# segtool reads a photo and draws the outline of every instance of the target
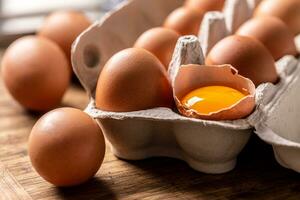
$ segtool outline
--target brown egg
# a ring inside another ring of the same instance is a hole
[[[40,29],[38,33],[40,35],[48,38],[52,40],[58,44],[62,48],[66,55],[69,61],[70,60],[71,46],[73,42],[80,33],[90,26],[91,22],[83,13],[76,11],[59,11],[51,14],[47,17]]]
[[[183,35],[198,35],[201,23],[204,13],[200,13],[194,10],[183,7],[182,7],[173,11],[166,19],[163,26],[170,29],[174,30],[180,34]]]
[[[190,64],[191,65],[186,65],[180,66],[179,70],[174,82],[173,92],[175,101],[178,109],[181,114],[188,117],[211,120],[232,120],[244,118],[250,114],[255,107],[255,87],[251,80],[241,76],[237,72],[232,66],[228,65],[214,66],[210,66]],[[196,89],[202,89],[206,88],[205,92],[203,96],[197,96],[198,92],[194,93],[187,102],[181,100],[185,99],[187,94]],[[237,94],[241,95],[238,100],[231,101],[236,98]],[[200,111],[210,111],[205,113]],[[226,87],[224,92],[222,90]]]
[[[1,65],[2,69],[2,76],[7,89],[14,98],[27,109],[38,111],[47,111],[59,105],[64,94],[70,82],[70,71],[67,60],[62,50],[55,43],[48,39],[43,37],[27,36],[17,40],[13,43],[10,46],[6,51],[3,57]]]
[[[229,36],[218,42],[212,49],[209,53],[205,61],[207,65],[216,65],[229,64],[236,68],[241,75],[246,77],[252,80],[257,87],[259,84],[267,82],[276,83],[278,77],[275,66],[275,61],[270,53],[262,43],[255,39],[250,37],[234,35],[233,36]]]
[[[32,165],[40,175],[42,177],[49,182],[57,186],[71,186],[80,184],[91,178],[98,170],[103,160],[105,152],[105,144],[102,132],[96,122],[85,113],[77,109],[71,108],[61,108],[52,111],[46,114],[36,122],[31,132],[29,139],[29,154]]]
[[[236,34],[244,36],[254,37],[264,44],[271,53],[276,61],[285,55],[297,55],[297,52],[293,34],[292,33],[287,26],[283,21],[276,17],[268,16],[263,17],[259,17],[253,18],[242,25],[238,30]]]
[[[167,69],[172,58],[173,52],[176,45],[177,41],[180,36],[176,31],[169,29],[161,27],[156,27],[158,28],[153,28],[145,32],[139,37],[135,43],[134,47],[143,48],[149,51],[155,55],[164,65]]]
[[[185,6],[191,9],[193,9],[201,13],[209,11],[221,11],[223,8],[225,0],[186,0],[185,2]]]
[[[121,112],[134,111],[153,108],[156,107],[172,107],[173,103],[172,90],[169,81],[167,77],[167,73],[160,61],[151,53],[141,48],[129,48],[121,51],[113,56],[105,65],[99,77],[96,90],[96,107],[102,110],[108,111]]]
[[[292,32],[296,35],[300,33],[300,1],[298,0],[263,0],[259,5],[255,11],[255,16],[274,16],[279,18],[286,23]]]

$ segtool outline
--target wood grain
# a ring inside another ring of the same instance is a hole
[[[166,158],[154,158],[141,161],[126,161],[120,160],[113,156],[107,147],[105,161],[94,179],[80,186],[69,188],[57,188],[46,182],[37,174],[31,166],[27,153],[27,140],[31,128],[40,115],[26,112],[8,95],[0,78],[0,200],[53,199],[64,199],[68,200],[85,199],[160,199],[172,200],[177,199],[221,199],[285,199],[296,200],[300,199],[300,178],[299,174],[281,167],[274,160],[271,147],[259,141],[257,137],[253,137],[239,158],[237,168],[229,173],[221,175],[208,175],[194,171],[183,162],[178,160]],[[84,108],[89,100],[84,91],[77,85],[73,85],[68,91],[63,102],[63,106],[70,106]]]

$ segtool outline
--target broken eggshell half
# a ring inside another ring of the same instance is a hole
[[[174,99],[176,103],[178,110],[182,115],[193,118],[212,120],[232,120],[239,119],[243,118],[247,116],[254,110],[255,106],[255,86],[251,80],[242,76],[238,74],[237,70],[230,65],[210,66],[202,65],[191,64],[187,65],[184,65],[180,67],[177,75],[174,82],[173,89]],[[227,108],[222,109],[218,111],[207,114],[200,113],[193,109],[186,107],[181,101],[186,94],[198,88],[204,87],[207,86],[226,86],[237,90],[246,95],[236,103]]]

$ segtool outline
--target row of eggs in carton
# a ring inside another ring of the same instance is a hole
[[[179,113],[175,109],[165,107],[144,109],[136,109],[139,111],[110,110],[109,105],[104,102],[105,98],[111,99],[112,95],[106,95],[105,91],[121,85],[126,88],[123,83],[117,84],[113,81],[118,73],[113,71],[113,67],[103,67],[107,60],[115,53],[134,44],[135,40],[147,29],[160,25],[170,12],[183,3],[183,1],[165,0],[167,1],[154,0],[150,2],[145,0],[133,0],[124,3],[111,13],[82,33],[73,44],[72,55],[72,62],[74,70],[87,92],[91,97],[91,101],[85,111],[97,120],[110,144],[112,151],[116,156],[127,159],[141,159],[154,156],[168,156],[184,160],[193,168],[199,171],[209,173],[222,173],[232,170],[236,163],[236,158],[247,142],[254,128],[259,137],[273,145],[276,158],[281,165],[300,171],[300,166],[297,162],[298,142],[300,137],[297,135],[298,129],[296,121],[297,117],[298,81],[299,74],[298,61],[294,56],[285,56],[276,61],[276,77],[271,80],[276,84],[255,82],[258,87],[255,91],[255,86],[250,80],[239,75],[236,70],[229,65],[223,65],[218,67],[204,66],[208,54],[220,40],[230,35],[251,16],[257,1],[227,0],[225,5],[224,12],[209,12],[205,14],[200,30],[200,37],[192,36],[183,36],[178,41],[171,60],[168,70],[174,97]],[[218,112],[212,115],[202,115],[187,108],[182,104],[181,100],[188,91],[197,87],[218,84],[248,92],[244,98],[225,112]],[[130,49],[114,55],[106,65],[120,65],[127,60]],[[268,72],[257,72],[259,76],[269,76]],[[135,88],[140,88],[147,85],[142,82]],[[127,103],[125,96],[117,101]],[[144,87],[144,94],[152,88]],[[260,56],[251,58],[260,60]],[[226,50],[235,52],[234,48]],[[146,83],[149,79],[142,77]],[[118,62],[117,55],[122,58]],[[237,119],[223,121],[223,119]],[[151,12],[155,9],[156,15]],[[259,70],[259,66],[253,66]],[[104,77],[105,72],[108,78]],[[123,21],[128,18],[128,22]],[[213,121],[208,119],[218,119]],[[106,82],[101,80],[110,80]]]

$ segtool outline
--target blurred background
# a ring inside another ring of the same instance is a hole
[[[116,5],[123,0],[0,0],[0,46],[7,46],[11,42],[17,38],[23,35],[34,33],[39,27],[43,21],[44,17],[45,17],[50,13],[54,11],[65,9],[79,10],[84,12],[93,21],[100,19],[102,15],[106,12],[110,10]]]

